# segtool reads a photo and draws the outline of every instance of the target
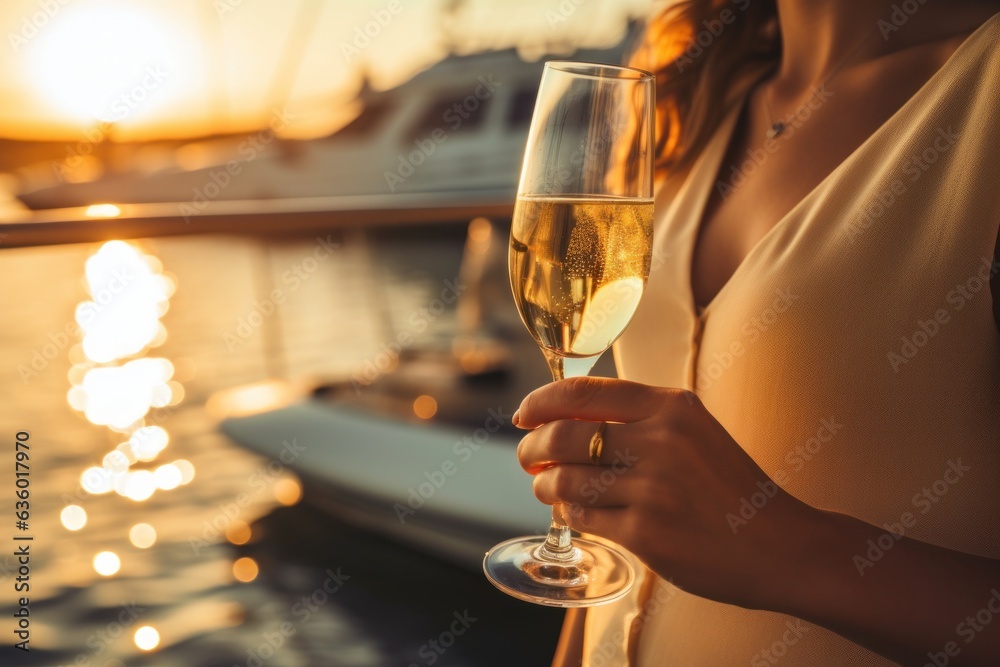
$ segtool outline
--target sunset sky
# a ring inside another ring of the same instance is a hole
[[[276,107],[296,113],[295,131],[301,136],[323,135],[347,121],[353,112],[349,106],[366,71],[375,87],[393,87],[447,55],[448,51],[470,52],[516,46],[525,58],[537,58],[564,45],[607,46],[621,39],[628,17],[644,15],[652,0],[221,0],[4,0],[0,15],[4,54],[0,61],[0,136],[29,139],[72,139],[100,121],[114,121],[119,139],[178,137],[240,131],[264,125]],[[455,20],[445,20],[448,7],[457,7]]]

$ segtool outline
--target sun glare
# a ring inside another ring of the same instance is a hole
[[[58,13],[32,46],[33,80],[39,92],[50,105],[74,120],[86,122],[101,121],[118,123],[142,115],[168,98],[169,83],[176,74],[182,42],[168,24],[148,12],[118,4],[68,7]]]

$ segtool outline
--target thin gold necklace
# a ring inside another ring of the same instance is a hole
[[[795,109],[794,113],[785,116],[798,116],[799,112],[815,97],[816,91],[821,90],[827,86],[848,62],[850,62],[875,31],[871,29],[865,36],[843,59],[822,82],[819,86],[813,88],[813,92],[808,100]],[[788,123],[783,120],[775,121],[771,109],[769,98],[770,88],[763,95],[764,106],[768,117],[769,127],[766,133],[767,139],[774,139],[783,134],[788,127]]]

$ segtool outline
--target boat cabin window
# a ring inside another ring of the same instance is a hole
[[[529,87],[519,89],[512,98],[510,107],[507,112],[507,127],[513,129],[526,128],[530,123],[537,94],[537,87]]]
[[[464,133],[475,130],[483,124],[492,98],[481,99],[473,95],[463,97],[449,97],[443,100],[438,100],[431,104],[421,116],[419,122],[413,126],[408,134],[407,143],[430,137],[436,129],[440,129],[449,135],[460,132]]]

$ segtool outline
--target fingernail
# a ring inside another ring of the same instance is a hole
[[[519,409],[513,413],[513,414],[511,419],[512,423],[515,427],[519,427]]]

